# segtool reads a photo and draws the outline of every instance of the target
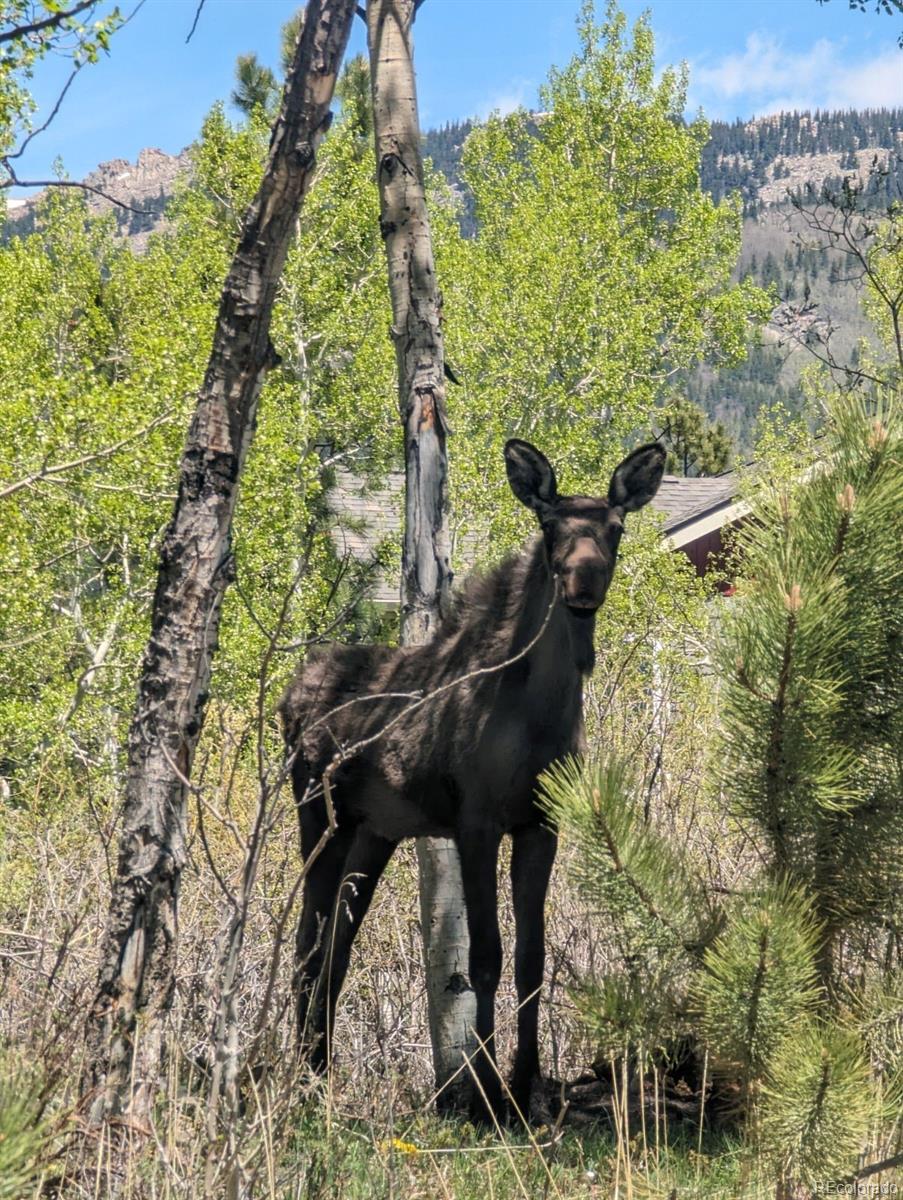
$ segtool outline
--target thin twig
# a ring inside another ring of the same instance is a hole
[[[4,156],[3,161],[8,166],[8,161],[21,157],[33,139],[45,131],[57,115],[64,99],[76,76],[82,68],[83,64],[78,64],[73,69],[59,94],[55,103],[47,119],[44,124],[30,132],[16,151]]]
[[[0,182],[0,190],[8,189],[14,186],[25,188],[66,188],[83,190],[98,196],[119,208],[137,215],[148,216],[159,215],[152,209],[139,209],[125,203],[99,188],[93,186],[86,183],[67,180],[23,180],[19,178],[9,165],[7,158],[2,158],[3,165],[9,173],[10,177]]]
[[[185,41],[186,45],[190,42],[195,32],[203,9],[205,4],[205,0],[199,0],[191,27]]]
[[[854,1184],[863,1179],[898,1166],[903,1165],[903,1153],[898,1153],[884,1160],[862,1167],[854,1173],[843,1178],[832,1185],[838,1189]]]

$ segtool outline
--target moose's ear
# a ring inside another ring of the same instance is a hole
[[[626,512],[635,511],[648,503],[657,493],[664,471],[667,452],[660,443],[651,443],[640,447],[627,456],[616,469],[610,482],[608,499],[611,505],[622,508]]]
[[[557,485],[554,470],[544,455],[529,443],[518,439],[511,439],[506,444],[504,450],[508,480],[514,494],[521,502],[535,511],[541,516],[557,498]]]

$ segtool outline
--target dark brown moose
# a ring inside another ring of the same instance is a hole
[[[487,1117],[480,1091],[494,1114],[502,1113],[502,1090],[494,1059],[494,1006],[502,959],[497,910],[497,859],[502,835],[512,836],[511,874],[516,931],[515,975],[518,1000],[518,1040],[511,1085],[513,1105],[527,1115],[532,1081],[538,1074],[538,1005],[544,965],[544,903],[557,840],[536,800],[537,778],[556,760],[579,751],[583,740],[582,683],[594,666],[594,619],[612,579],[625,514],[645,506],[658,491],[666,454],[657,442],[635,449],[614,471],[606,497],[561,496],[549,460],[526,441],[510,440],[504,449],[508,480],[516,497],[535,512],[543,532],[485,576],[470,577],[432,643],[418,647],[329,646],[310,653],[280,705],[298,807],[303,857],[321,847],[306,876],[296,955],[299,1030],[311,1065],[321,1071],[330,1060],[330,1028],[353,941],[381,875],[401,838],[428,836],[454,837],[460,854],[470,940],[469,977],[477,998],[476,1034],[485,1051],[476,1056],[475,1116]],[[336,824],[332,837],[323,838],[329,819],[323,776],[327,775]]]

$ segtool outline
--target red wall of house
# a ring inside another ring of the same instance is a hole
[[[722,537],[722,530],[718,529],[697,539],[681,548],[695,568],[697,576],[701,578],[724,571],[725,561],[725,552]],[[732,588],[729,582],[719,578],[716,585],[721,592],[730,592]]]

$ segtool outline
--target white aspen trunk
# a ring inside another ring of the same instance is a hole
[[[393,317],[392,334],[397,356],[400,414],[404,431],[406,487],[401,599],[403,645],[415,645],[429,641],[448,605],[452,577],[449,562],[444,355],[441,321],[441,296],[437,284],[425,198],[411,37],[416,0],[368,0],[367,16],[381,228],[386,248]],[[431,1039],[440,1109],[462,1106],[470,1086],[464,1055],[474,1048],[475,998],[467,980],[469,948],[458,852],[453,840],[423,838],[417,842],[421,895],[421,911]]]
[[[466,1110],[469,1102],[471,1083],[465,1060],[475,1052],[476,997],[468,978],[469,940],[458,851],[454,840],[441,838],[422,838],[417,841],[421,918],[430,1033],[437,1093],[437,1106],[440,1111]]]
[[[128,761],[118,865],[101,952],[97,989],[88,1020],[88,1087],[92,1122],[127,1113],[132,1129],[145,1125],[158,1084],[165,1021],[173,993],[179,884],[186,857],[185,836],[187,785],[205,713],[212,658],[216,649],[222,600],[232,573],[230,538],[239,480],[253,432],[260,390],[268,369],[277,361],[269,336],[271,311],[301,204],[313,174],[315,151],[329,123],[329,107],[355,9],[354,0],[310,0],[274,130],[262,184],[244,219],[241,238],[222,292],[209,363],[184,451],[175,511],[163,541],[149,640],[142,666],[128,744]]]

